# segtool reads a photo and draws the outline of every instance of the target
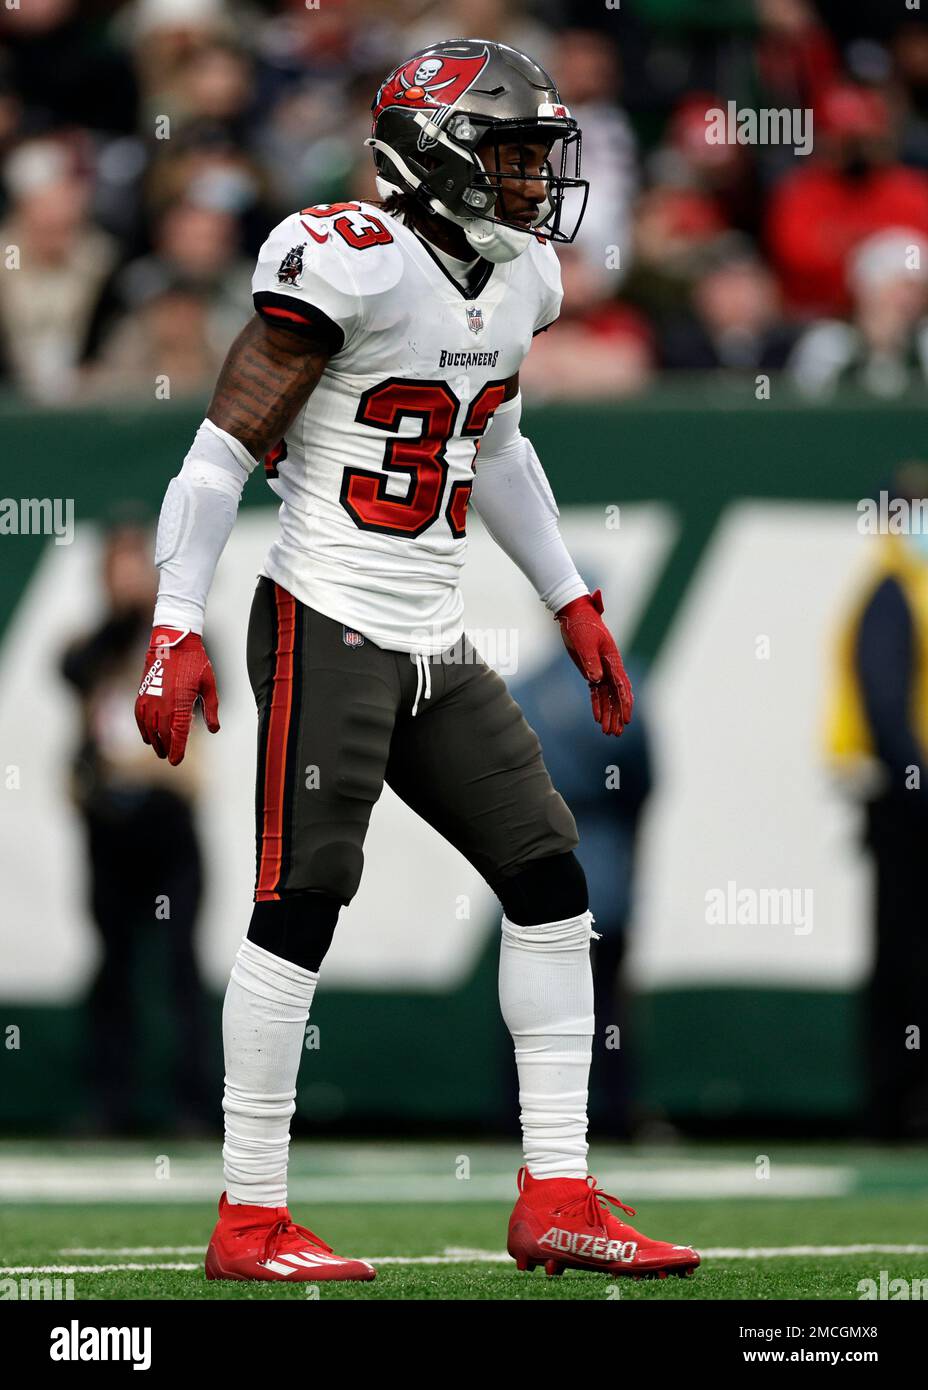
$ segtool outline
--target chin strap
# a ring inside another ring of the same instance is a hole
[[[467,218],[453,213],[435,197],[428,197],[427,204],[429,210],[462,228],[469,244],[476,253],[494,264],[504,263],[515,259],[527,249],[532,233],[477,217]],[[387,156],[415,192],[422,187],[422,180],[417,177],[399,154],[383,141],[370,137],[364,142]],[[404,190],[377,174],[376,185],[382,197],[386,198],[390,193]],[[540,211],[538,220],[542,220],[547,214],[547,204]],[[443,143],[451,143],[442,134]]]
[[[452,219],[459,221],[468,242],[473,249],[485,259],[493,263],[504,263],[515,259],[527,249],[532,233],[492,222],[486,219]]]

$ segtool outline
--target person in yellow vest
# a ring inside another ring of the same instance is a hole
[[[827,731],[828,752],[833,765],[854,784],[865,801],[868,845],[875,863],[875,948],[873,970],[866,993],[866,1042],[868,1079],[868,1129],[884,1139],[928,1137],[928,914],[925,907],[926,863],[928,859],[928,465],[918,462],[901,468],[880,500],[883,533],[873,537],[874,563],[863,591],[845,623],[839,643],[836,674],[831,693]]]

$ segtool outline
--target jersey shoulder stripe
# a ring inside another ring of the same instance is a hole
[[[332,356],[343,349],[345,339],[344,330],[317,306],[294,296],[267,291],[257,291],[252,295],[256,313],[272,326],[292,332],[304,338],[322,342]]]

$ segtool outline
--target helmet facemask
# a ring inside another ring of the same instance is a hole
[[[580,177],[581,134],[573,121],[556,120],[535,122],[484,120],[477,116],[457,117],[478,131],[473,150],[480,167],[461,196],[463,207],[451,210],[479,218],[491,224],[523,231],[528,227],[542,239],[566,244],[574,239],[586,206],[588,183]],[[529,224],[513,215],[511,204],[517,189],[524,200],[527,188],[543,195]],[[546,151],[540,168],[536,158],[527,161],[528,147],[541,145]],[[454,117],[446,125],[454,127]]]
[[[579,177],[581,134],[572,118],[541,118],[535,121],[489,119],[474,114],[447,110],[438,113],[416,112],[414,118],[421,129],[415,155],[400,158],[387,141],[368,140],[380,154],[379,168],[382,178],[413,193],[427,209],[462,227],[472,247],[488,260],[511,260],[525,249],[533,232],[539,239],[566,244],[574,239],[586,206],[588,182]],[[545,195],[530,223],[509,215],[510,189],[538,184]],[[545,145],[547,155],[536,174],[526,167],[526,145]],[[519,157],[507,169],[502,152],[513,145]]]

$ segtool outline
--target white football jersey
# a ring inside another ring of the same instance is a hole
[[[253,283],[256,309],[271,323],[330,336],[334,353],[312,395],[266,463],[270,485],[282,499],[279,533],[262,570],[301,601],[388,649],[435,654],[456,642],[464,628],[459,573],[464,559],[466,516],[480,442],[504,396],[504,382],[519,370],[534,335],[556,319],[561,301],[560,267],[553,247],[532,237],[524,254],[505,264],[480,263],[480,273],[469,294],[412,230],[374,205],[355,202],[314,207],[291,215],[275,228],[261,249]]]

